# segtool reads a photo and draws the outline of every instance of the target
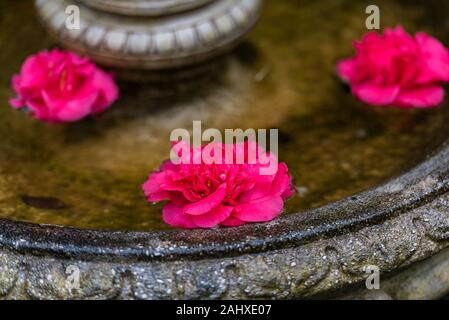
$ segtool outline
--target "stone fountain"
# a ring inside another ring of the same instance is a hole
[[[148,110],[148,106],[139,107],[139,100],[130,94],[103,119],[62,128],[46,127],[8,108],[1,108],[0,197],[0,296],[4,298],[49,299],[162,299],[317,298],[414,299],[439,298],[449,290],[449,151],[446,112],[432,114],[417,124],[416,135],[390,130],[390,123],[396,124],[398,116],[366,110],[340,89],[330,75],[342,42],[348,42],[356,36],[344,29],[337,37],[332,23],[314,26],[316,33],[312,37],[308,22],[295,1],[273,2],[263,29],[252,39],[274,71],[264,80],[257,67],[230,67],[230,82],[208,96],[184,104],[179,109],[170,104]],[[201,108],[201,115],[230,123],[229,109],[235,114],[254,104],[271,118],[242,117],[246,123],[286,128],[282,143],[293,171],[303,173],[302,182],[309,182],[309,193],[297,202],[319,204],[292,208],[289,213],[267,224],[253,224],[235,228],[186,231],[151,229],[144,221],[151,218],[145,205],[132,207],[142,199],[135,189],[149,169],[146,163],[138,174],[128,168],[140,168],[139,160],[163,153],[156,143],[142,156],[149,140],[146,127],[153,129],[150,138],[164,140],[166,130],[194,116],[205,100],[209,108]],[[66,47],[89,55],[102,65],[125,70],[169,70],[201,65],[234,47],[258,19],[261,2],[256,0],[141,0],[98,0],[80,1],[38,0],[37,11],[47,30]],[[8,20],[14,33],[13,52],[6,50],[0,54],[0,60],[9,74],[18,69],[17,52],[24,56],[51,43],[33,20],[23,1],[9,5],[25,10],[21,19],[31,19],[30,28],[22,32],[13,27],[21,21]],[[66,209],[51,210],[51,201],[43,199],[38,203],[44,210],[21,203],[23,193],[60,197],[69,204]],[[65,7],[76,3],[80,8],[81,28],[73,33],[64,29]],[[376,266],[382,274],[380,290],[366,290],[365,283],[368,266]],[[389,157],[399,163],[400,171],[391,170],[382,175],[378,170],[391,165],[381,160]],[[270,29],[274,20],[283,31],[289,30],[295,42],[285,44],[285,34]],[[299,23],[300,37],[278,15],[283,15]],[[311,170],[312,163],[319,163],[320,177],[303,178]],[[311,1],[305,11],[313,17],[323,11]],[[306,43],[311,38],[320,40],[324,49],[320,52]],[[351,188],[360,181],[352,177],[359,166],[365,169],[360,175],[364,186]],[[405,12],[400,6],[380,1],[392,12]],[[310,109],[300,109],[292,121],[291,106],[309,105]],[[360,10],[352,0],[345,9],[352,14]],[[79,287],[71,286],[75,268],[79,276]],[[82,189],[88,189],[79,199],[68,197]],[[420,149],[416,162],[411,161],[413,148]],[[308,55],[307,64],[298,64],[300,55]],[[343,13],[332,18],[349,23]],[[131,91],[136,96],[145,94],[146,89]],[[288,78],[284,63],[294,70]],[[325,53],[331,56],[329,66],[324,62]],[[28,40],[27,46],[21,47],[21,36]],[[134,212],[143,211],[143,223]],[[114,148],[124,150],[125,158],[116,152]],[[216,94],[227,102],[217,103]],[[344,160],[335,164],[332,159],[340,157]],[[398,141],[405,141],[406,146],[394,145]],[[305,88],[308,95],[296,95]],[[330,99],[320,92],[332,92]],[[299,84],[290,91],[290,82]],[[362,132],[354,123],[368,129]],[[276,39],[275,46],[266,39]],[[6,101],[5,89],[0,94]],[[275,102],[276,113],[270,112]],[[321,181],[320,176],[333,178]],[[300,170],[295,171],[295,160]]]
[[[40,0],[36,2],[39,15],[51,34],[67,47],[77,52],[89,55],[100,64],[112,67],[153,70],[169,69],[190,66],[209,60],[234,48],[254,25],[259,16],[262,0],[184,0],[162,1],[158,0],[130,1],[116,0],[108,1]],[[78,29],[67,29],[66,24],[68,16],[65,9],[72,5],[78,5],[80,22]]]

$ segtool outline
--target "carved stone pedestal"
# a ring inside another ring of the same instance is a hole
[[[144,70],[164,70],[195,65],[202,63],[228,51],[241,41],[248,31],[253,27],[259,16],[262,0],[256,0],[100,0],[37,0],[36,5],[39,16],[50,33],[65,47],[76,52],[90,56],[98,63],[109,67]],[[71,4],[79,7],[80,29],[71,30],[65,25],[69,14],[65,11]]]

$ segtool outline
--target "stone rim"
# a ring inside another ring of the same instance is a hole
[[[168,261],[180,259],[194,260],[215,257],[223,258],[248,253],[258,253],[310,244],[315,240],[345,234],[372,225],[380,224],[393,218],[431,202],[449,190],[449,148],[446,142],[433,156],[410,171],[378,187],[313,210],[288,215],[266,224],[251,224],[240,227],[211,230],[164,231],[157,232],[103,231],[34,224],[0,219],[0,245],[20,252],[38,254],[49,254],[64,257],[87,259],[126,259],[131,261],[154,260]],[[439,228],[449,228],[449,220],[447,225]],[[449,231],[438,230],[444,234]],[[324,216],[326,220],[320,221]]]

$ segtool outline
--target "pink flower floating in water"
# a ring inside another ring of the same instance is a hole
[[[87,58],[81,57],[71,52],[55,49],[51,51],[43,51],[28,57],[22,66],[20,74],[12,77],[12,86],[18,96],[10,100],[10,104],[15,108],[27,107],[35,118],[48,122],[71,122],[79,120],[89,115],[100,113],[109,107],[118,97],[118,88],[111,75],[100,69]]]
[[[219,225],[226,226],[237,226],[250,222],[263,222],[272,220],[282,212],[285,200],[295,194],[286,163],[278,163],[276,157],[266,152],[254,142],[233,144],[231,150],[234,157],[243,153],[245,160],[240,162],[242,164],[225,164],[226,144],[212,143],[196,149],[186,146],[189,150],[189,156],[194,157],[196,150],[202,155],[207,149],[221,150],[221,164],[202,161],[198,164],[191,164],[183,162],[175,164],[171,161],[167,161],[160,167],[159,171],[151,173],[143,188],[146,197],[149,202],[169,201],[163,208],[163,220],[168,224],[174,227],[187,228],[211,228]],[[266,167],[265,159],[261,165],[261,158],[275,161],[276,169],[270,174],[261,175],[261,168]],[[257,151],[256,161],[249,161],[246,153],[249,148]]]
[[[426,108],[438,106],[444,100],[444,90],[442,84],[449,81],[449,51],[436,39],[423,32],[416,33],[414,37],[405,32],[402,27],[398,26],[394,29],[387,28],[382,36],[374,32],[367,33],[360,42],[354,44],[356,52],[355,57],[343,60],[338,63],[337,70],[340,77],[350,85],[354,95],[366,103],[379,106],[390,105],[402,108]]]

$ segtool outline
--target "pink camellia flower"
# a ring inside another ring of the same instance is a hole
[[[92,114],[100,113],[109,107],[118,97],[118,88],[111,75],[101,70],[87,58],[81,57],[71,52],[55,49],[51,51],[43,51],[28,57],[22,66],[20,74],[12,76],[12,86],[18,96],[10,100],[10,104],[15,108],[27,107],[35,118],[48,122],[73,122]]]
[[[387,28],[382,36],[374,32],[367,33],[360,42],[354,44],[356,52],[355,57],[343,60],[338,63],[337,72],[344,81],[348,82],[354,95],[366,103],[377,106],[388,105],[404,108],[426,108],[438,106],[444,100],[444,90],[442,84],[449,81],[449,51],[436,39],[423,32],[418,32],[413,37],[404,31],[402,27],[398,26],[394,29]]]
[[[250,148],[257,151],[255,161],[251,162],[246,154],[240,164],[229,164],[224,161],[217,163],[203,162],[196,164],[183,162],[176,164],[169,160],[162,164],[159,170],[150,174],[149,178],[143,186],[144,193],[149,202],[169,201],[163,208],[163,220],[168,224],[174,227],[185,228],[211,228],[219,225],[226,226],[237,226],[250,222],[263,222],[272,220],[282,212],[285,200],[294,194],[286,163],[278,163],[274,155],[267,153],[254,142],[231,144],[231,153],[236,157]],[[191,153],[187,157],[194,158],[196,149],[204,155],[205,150],[210,150],[212,145],[215,149],[211,153],[222,151],[219,158],[225,160],[226,144],[211,143],[205,146],[195,149],[188,147]],[[267,168],[267,159],[271,161],[271,166],[275,160],[276,169],[268,174],[261,174],[263,168]],[[264,159],[263,165],[260,159]]]

